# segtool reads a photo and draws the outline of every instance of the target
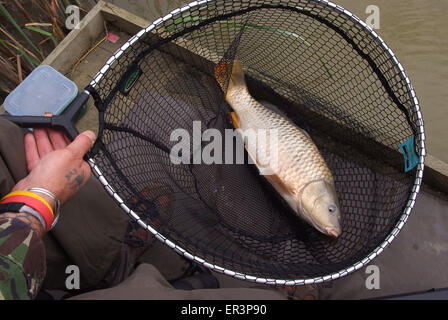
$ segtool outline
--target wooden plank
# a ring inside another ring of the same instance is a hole
[[[80,27],[70,32],[54,51],[43,61],[43,64],[49,64],[63,74],[67,74],[75,63],[104,35],[104,21],[125,32],[133,35],[149,24],[148,21],[130,13],[129,12],[114,5],[100,0],[97,5],[88,13],[80,23]]]
[[[126,32],[133,35],[137,33],[142,29],[148,26],[150,23],[149,21],[133,14],[121,8],[109,3],[103,3],[105,4],[101,7],[101,11],[104,18],[106,20],[122,31]]]
[[[43,62],[42,64],[50,65],[63,74],[67,74],[77,60],[96,43],[99,37],[104,34],[104,19],[101,13],[101,11],[105,4],[102,0],[84,17],[84,18],[80,23],[79,28],[72,30],[47,58]]]
[[[434,188],[447,194],[448,196],[448,164],[437,158],[433,156],[428,154],[425,160],[425,170],[423,178],[423,182],[428,185]]]
[[[94,0],[76,0],[76,4],[80,7],[86,10],[91,10],[94,6],[95,8],[96,2]]]

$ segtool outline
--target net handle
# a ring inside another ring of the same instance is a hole
[[[52,128],[64,131],[68,138],[72,141],[79,135],[79,133],[75,125],[75,123],[79,116],[83,107],[88,101],[90,95],[89,91],[85,91],[74,100],[63,114],[54,116],[21,116],[1,115],[0,117],[13,123],[23,128]]]

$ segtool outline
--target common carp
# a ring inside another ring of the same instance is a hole
[[[341,214],[332,174],[320,152],[307,133],[283,116],[265,107],[251,96],[246,85],[244,73],[240,62],[236,59],[232,64],[225,61],[215,66],[215,77],[225,94],[226,101],[233,108],[232,119],[235,127],[243,131],[250,130],[256,133],[261,129],[265,132],[276,130],[277,141],[275,145],[277,154],[277,161],[275,167],[270,168],[272,172],[265,177],[286,201],[297,215],[309,223],[320,232],[336,238],[342,233],[340,224]],[[245,144],[249,155],[259,169],[267,163],[261,164],[260,158]],[[261,139],[260,143],[266,143],[257,147],[263,150],[268,150],[267,154],[273,150],[269,144],[270,139]]]

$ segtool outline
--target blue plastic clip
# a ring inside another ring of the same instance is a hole
[[[413,169],[418,163],[419,159],[415,151],[414,144],[414,135],[412,135],[410,139],[399,145],[400,149],[402,152],[404,157],[405,165],[405,172],[407,172]]]

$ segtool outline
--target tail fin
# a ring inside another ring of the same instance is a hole
[[[215,70],[215,77],[224,92],[229,92],[237,88],[242,88],[240,87],[246,88],[246,84],[242,67],[240,61],[237,59],[235,59],[232,68],[229,62],[223,61],[216,65]],[[230,71],[231,75],[229,76]]]

